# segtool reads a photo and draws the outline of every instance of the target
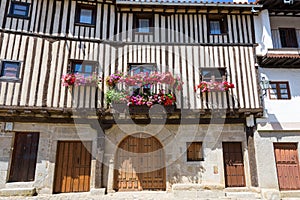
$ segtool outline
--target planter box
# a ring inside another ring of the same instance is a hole
[[[128,107],[126,103],[115,103],[111,105],[112,109],[117,112],[119,113],[123,113],[126,111],[124,110],[128,108]]]
[[[132,114],[149,114],[150,107],[149,107],[146,105],[130,105],[129,108],[129,113]]]
[[[167,106],[163,106],[156,104],[154,104],[151,108],[146,105],[131,105],[127,106],[127,104],[123,103],[125,104],[120,103],[122,104],[112,104],[111,107],[112,108],[114,112],[121,113],[125,113],[127,108],[128,110],[129,108],[129,114],[149,114],[149,111],[154,114],[169,113],[173,113],[176,107],[175,105]]]

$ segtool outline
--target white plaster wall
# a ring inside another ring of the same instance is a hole
[[[264,55],[266,54],[268,49],[272,49],[273,47],[271,30],[270,23],[269,14],[267,10],[263,10],[257,15],[259,16],[254,16],[254,26],[256,42],[258,45],[256,48],[256,54],[259,55]]]
[[[272,16],[271,15],[270,20],[271,29],[286,28],[293,28],[300,29],[299,17],[281,17]]]
[[[265,107],[267,116],[266,115],[266,119],[261,120],[259,125],[259,129],[270,130],[300,130],[300,69],[282,68],[278,69],[272,68],[259,68],[260,76],[266,78],[266,80],[275,81],[288,81],[290,86],[291,98],[290,100],[270,100],[268,92],[264,100]]]
[[[277,132],[267,131],[259,131],[254,134],[256,153],[257,165],[258,179],[259,183],[259,187],[263,188],[272,189],[279,189],[275,159],[273,143],[276,142],[281,142],[298,143],[298,147],[299,147],[300,137],[300,131],[298,132],[292,131],[294,132],[284,131]],[[300,149],[298,148],[298,158]]]
[[[138,125],[123,125],[120,127],[115,126],[108,130],[106,134],[107,137],[105,147],[105,162],[107,162],[114,159],[118,144],[128,135],[140,132],[143,132],[155,136],[162,144],[165,151],[167,179],[167,190],[170,190],[173,184],[196,184],[209,185],[224,188],[225,186],[224,169],[223,157],[222,142],[242,142],[242,146],[244,158],[246,185],[250,187],[250,177],[248,156],[248,152],[246,144],[246,136],[243,124],[226,125],[219,124],[215,125],[166,125],[162,126],[159,132],[156,125],[148,125],[143,127]],[[203,146],[204,161],[192,162],[187,162],[186,153],[186,142],[201,141]],[[104,179],[104,186],[109,188],[108,184],[113,184],[113,180],[109,180],[108,176],[109,172],[107,167],[103,171]]]

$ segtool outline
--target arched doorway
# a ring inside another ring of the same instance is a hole
[[[156,138],[150,135],[143,133],[139,133],[137,134],[131,135],[125,138],[120,144],[116,154],[115,164],[114,183],[114,189],[117,191],[128,191],[151,190],[165,190],[166,188],[165,157],[162,145]]]

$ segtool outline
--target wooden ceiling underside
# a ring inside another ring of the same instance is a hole
[[[299,16],[300,18],[300,0],[293,0],[293,3],[291,4],[285,4],[283,0],[258,0],[257,2],[258,4],[262,4],[264,9],[268,9],[271,16],[276,16],[280,15],[287,16]]]

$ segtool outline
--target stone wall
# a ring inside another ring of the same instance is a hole
[[[166,125],[162,126],[158,125],[147,125],[143,126],[134,124],[129,125],[116,125],[114,126],[106,132],[106,139],[104,160],[104,164],[115,159],[115,155],[117,148],[121,141],[129,135],[136,133],[146,133],[155,136],[161,143],[164,148],[166,163],[166,170],[167,190],[171,190],[173,184],[191,184],[195,183],[215,187],[224,188],[225,186],[222,142],[242,142],[245,169],[246,185],[250,186],[250,180],[248,158],[248,152],[246,142],[246,135],[243,124],[224,125],[220,124],[212,125]],[[187,142],[192,142],[197,141],[202,142],[203,147],[204,161],[187,162],[186,145]],[[108,177],[109,169],[106,165],[103,172],[103,187],[112,187],[113,181],[113,176]]]
[[[65,124],[53,124],[31,123],[14,123],[14,128],[13,132],[0,133],[0,188],[26,188],[35,187],[38,193],[52,194],[53,189],[53,185],[55,169],[55,165],[57,146],[57,141],[92,141],[92,147],[91,180],[90,185],[91,189],[95,188],[96,172],[95,174],[96,166],[96,158],[102,153],[97,148],[97,131],[93,129],[90,125],[82,124],[71,125]],[[39,132],[40,134],[38,149],[35,177],[34,181],[30,182],[13,182],[9,183],[7,182],[9,174],[12,152],[14,137],[14,132]]]
[[[277,142],[300,143],[300,131],[272,131],[273,130],[265,131],[259,131],[259,130],[255,133],[254,137],[256,153],[258,175],[259,187],[263,189],[263,188],[274,189],[279,190],[276,165],[274,151],[273,142]],[[300,152],[298,147],[298,156]]]

